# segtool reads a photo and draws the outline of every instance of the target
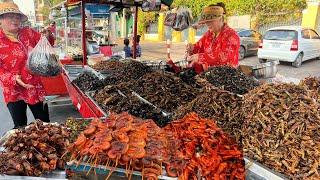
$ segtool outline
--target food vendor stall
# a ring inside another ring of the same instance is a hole
[[[68,119],[65,124],[71,132],[68,136],[70,144],[64,146],[64,152],[59,151],[58,156],[60,160],[66,156],[66,175],[71,179],[83,178],[166,179],[231,179],[270,179],[274,180],[319,178],[319,140],[320,116],[319,111],[320,93],[320,78],[306,78],[298,84],[260,82],[240,70],[227,66],[221,66],[213,67],[198,75],[191,69],[184,69],[177,74],[166,72],[164,68],[155,68],[134,60],[111,60],[98,63],[91,67],[79,65],[65,65],[63,76],[73,103],[84,118],[88,117],[91,119]],[[12,139],[6,142],[12,142],[6,145],[8,152],[21,150],[20,146],[35,146],[36,150],[42,147],[51,148],[35,142],[27,144],[23,138],[29,137],[33,140],[40,140],[36,133],[29,132],[27,127],[28,136],[18,135],[22,145]],[[39,128],[41,132],[50,133],[50,129],[44,129],[42,124],[31,125],[31,129]],[[50,134],[48,138],[39,138],[43,140],[51,140]],[[19,148],[9,148],[17,143]],[[67,135],[60,130],[58,134]],[[9,173],[6,168],[2,173]],[[20,169],[15,166],[14,172]],[[47,167],[42,164],[42,170]],[[49,158],[50,153],[45,155]]]

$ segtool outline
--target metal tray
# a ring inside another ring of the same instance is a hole
[[[285,180],[289,179],[284,175],[274,171],[266,167],[261,164],[250,159],[246,157],[243,159],[245,160],[246,168],[246,180]]]
[[[88,98],[95,106],[104,116],[104,117],[108,117],[109,116],[107,112],[105,112],[101,106],[95,101],[91,95],[94,91],[88,91],[90,92],[85,92],[85,94]]]
[[[45,180],[49,179],[56,180],[67,180],[65,171],[59,171],[57,170],[52,172],[44,174],[40,177],[26,176],[14,176],[4,175],[0,175],[0,180]]]
[[[133,91],[132,94],[133,95],[139,99],[140,101],[149,105],[150,105],[156,109],[161,111],[162,115],[165,117],[169,117],[173,114],[171,113],[165,112],[165,111],[153,104],[147,100],[145,99],[137,93]]]
[[[95,166],[85,163],[81,163],[78,165],[76,165],[76,162],[68,162],[66,166],[66,169],[68,169],[79,175],[76,179],[81,179],[81,176],[86,175],[90,168],[92,168],[87,178],[90,179],[90,173],[92,174],[97,174],[93,176],[100,177],[96,179],[105,179],[113,168],[111,167],[107,167],[99,165]],[[126,177],[126,173],[125,169],[121,168],[115,168],[113,173],[110,179],[129,179]],[[163,167],[162,175],[158,177],[158,179],[165,180],[177,180],[178,178],[167,177],[164,169]],[[142,177],[141,172],[137,171],[133,171],[132,175],[132,179],[135,180],[141,180]],[[72,179],[74,178],[69,178]]]

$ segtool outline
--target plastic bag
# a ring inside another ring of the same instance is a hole
[[[190,26],[192,25],[192,15],[191,11],[187,8],[179,8],[177,12],[176,20],[175,23],[172,28],[177,31],[182,31],[186,29]]]
[[[175,24],[177,13],[172,11],[173,12],[167,12],[164,23],[165,26],[168,26],[173,27],[174,23]]]
[[[161,0],[144,0],[142,4],[142,8],[141,6],[142,11],[147,12],[156,11],[160,11],[161,7]]]
[[[45,36],[41,36],[40,40],[39,41],[33,50],[30,52],[27,64],[28,69],[33,73],[42,76],[55,76],[61,73],[62,69],[60,65],[52,47],[49,42]]]

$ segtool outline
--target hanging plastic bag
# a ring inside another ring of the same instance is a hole
[[[135,1],[133,0],[122,0],[122,3],[126,5],[133,5]]]
[[[165,26],[168,26],[173,27],[175,23],[177,15],[177,12],[173,10],[168,12],[167,11],[164,23]]]
[[[161,0],[144,0],[141,7],[142,11],[147,12],[156,11],[160,11],[161,7]]]
[[[186,29],[190,26],[192,25],[192,15],[191,11],[187,8],[179,8],[177,12],[176,20],[175,23],[172,28],[177,31],[182,31]]]
[[[27,64],[28,69],[33,73],[42,76],[55,76],[61,73],[62,69],[60,65],[52,47],[46,37],[42,35],[39,41],[33,50],[30,52]]]

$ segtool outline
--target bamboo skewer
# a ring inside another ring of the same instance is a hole
[[[88,175],[91,170],[93,166],[94,159],[96,155],[93,155],[93,157],[90,163],[90,168],[86,175],[87,177]]]
[[[118,161],[119,157],[117,157],[116,160],[115,165],[112,169],[111,171],[110,169],[110,172],[107,177],[106,180],[110,179],[109,178],[112,174],[116,168],[118,164]]]

